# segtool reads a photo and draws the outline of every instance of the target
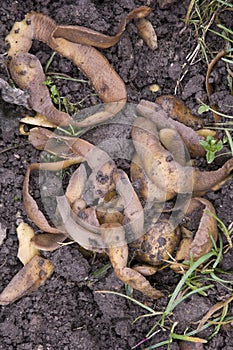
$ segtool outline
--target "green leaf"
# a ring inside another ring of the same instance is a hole
[[[206,137],[207,142],[210,143],[214,143],[212,142],[216,143],[216,140],[213,136],[209,135]]]
[[[209,164],[213,162],[215,158],[215,152],[207,151],[206,155],[207,163]]]
[[[58,90],[57,89],[55,85],[52,85],[50,88],[51,94],[52,92],[53,97],[58,96],[59,96]]]
[[[199,114],[203,114],[204,112],[208,112],[210,109],[211,108],[207,105],[201,105],[200,107],[199,105],[198,112]]]
[[[217,141],[213,136],[209,135],[206,138],[206,140],[200,140],[199,142],[202,147],[206,150],[206,157],[207,161],[209,164],[213,162],[215,158],[215,153],[219,151],[223,148],[223,144],[222,140]]]
[[[216,148],[216,152],[221,150],[223,148],[223,144],[221,140],[216,144],[215,148],[216,146],[215,150]]]
[[[207,149],[209,145],[207,141],[201,140],[199,142],[202,147],[206,150]]]

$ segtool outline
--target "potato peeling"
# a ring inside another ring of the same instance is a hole
[[[190,127],[184,124],[180,121],[178,115],[175,119],[168,113],[157,103],[152,102],[144,100],[141,100],[137,106],[137,110],[139,114],[148,119],[149,119],[155,123],[158,130],[165,128],[172,128],[177,130],[181,136],[189,152],[192,157],[201,156],[205,155],[205,151],[200,145],[199,141],[204,139],[200,136],[199,136],[197,132]],[[195,122],[194,123],[196,126]]]
[[[24,266],[13,278],[1,293],[0,296],[0,305],[7,305],[21,298],[31,292],[36,290],[45,283],[47,279],[51,276],[54,268],[52,262],[40,256],[39,250],[33,245],[32,240],[35,236],[34,230],[25,222],[21,222],[17,228],[17,233],[19,242],[18,255],[19,260],[23,263]]]
[[[216,212],[212,204],[206,199],[197,197],[191,199],[190,204],[186,213],[187,217],[188,216],[194,215],[194,211],[198,206],[203,205],[202,213],[200,222],[194,235],[187,227],[182,227],[182,240],[179,248],[176,254],[176,260],[179,261],[185,260],[189,260],[191,255],[194,261],[209,252],[212,248],[212,240],[217,241],[218,235],[217,223],[215,219],[211,214],[216,215]]]
[[[163,189],[169,192],[180,193],[186,193],[191,192],[204,194],[209,191],[229,176],[233,169],[233,158],[229,159],[222,167],[214,171],[200,171],[189,166],[184,166],[174,159],[173,155],[161,145],[159,138],[153,133],[148,131],[156,127],[156,124],[144,118],[139,117],[135,121],[132,132],[132,136],[135,148],[138,155],[143,164],[145,170],[150,179],[161,189]],[[178,139],[178,144],[180,143],[180,139]],[[172,149],[175,149],[174,144]],[[182,153],[178,152],[179,156]]]
[[[0,305],[7,305],[14,302],[19,299],[31,292],[35,291],[44,284],[46,280],[50,277],[52,273],[54,268],[52,263],[48,260],[36,255],[17,273],[5,288],[0,295]]]
[[[158,48],[157,36],[151,22],[144,18],[140,18],[135,20],[135,24],[137,28],[139,36],[141,36],[148,46],[149,48],[153,50]]]
[[[195,197],[193,200],[205,205],[203,212],[198,228],[192,243],[191,242],[190,250],[189,254],[185,257],[187,261],[190,257],[190,254],[192,254],[192,259],[197,260],[201,256],[209,252],[212,248],[212,240],[217,241],[218,233],[217,227],[217,223],[214,217],[209,214],[217,215],[213,206],[207,199]]]
[[[61,244],[70,238],[83,248],[97,252],[104,252],[108,255],[116,275],[120,280],[151,298],[156,299],[164,296],[163,292],[153,287],[145,277],[155,273],[173,254],[178,262],[176,267],[174,261],[172,268],[179,272],[178,263],[192,259],[196,260],[210,251],[218,237],[216,219],[205,211],[215,214],[214,206],[201,196],[210,191],[218,190],[232,175],[233,158],[228,159],[219,169],[212,171],[202,171],[191,166],[190,157],[204,156],[206,151],[199,144],[202,139],[204,123],[202,118],[193,115],[189,109],[175,96],[160,96],[153,102],[141,100],[135,109],[131,133],[134,155],[128,162],[130,166],[128,173],[119,168],[116,161],[102,148],[79,137],[66,136],[51,130],[57,126],[89,127],[103,122],[115,116],[125,105],[127,97],[125,84],[106,59],[96,48],[107,48],[119,42],[129,20],[133,20],[140,34],[151,49],[157,48],[157,38],[151,23],[145,18],[151,11],[150,7],[142,6],[133,10],[123,18],[115,36],[108,36],[84,27],[63,25],[58,25],[48,16],[34,12],[28,13],[23,21],[15,23],[6,40],[8,44],[8,68],[14,81],[27,95],[28,107],[37,112],[36,117],[26,117],[20,120],[34,126],[29,133],[29,142],[37,149],[54,155],[60,159],[55,162],[33,163],[28,166],[23,183],[23,201],[28,216],[43,233],[35,234],[31,227],[23,222],[17,229],[19,244],[18,256],[24,266],[15,276],[0,294],[0,305],[7,305],[40,287],[53,272],[53,264],[48,260],[40,256],[40,251],[52,251],[59,248]],[[40,61],[36,56],[29,53],[33,40],[39,40],[45,43],[53,50],[72,61],[90,80],[96,92],[105,104],[104,109],[79,122],[74,120],[69,114],[56,109],[51,100],[49,90],[44,84],[45,76]],[[58,220],[50,220],[40,207],[30,191],[30,176],[33,171],[60,171],[71,166],[75,167],[63,194],[56,197],[56,206],[54,215]],[[174,217],[185,218],[194,216],[199,213],[195,229],[176,221]]]
[[[30,117],[32,116],[27,115],[19,120],[21,121],[19,122],[24,123],[30,125],[43,126],[41,127],[51,128],[55,128],[56,126],[57,125],[53,123],[48,121],[48,120],[45,116],[38,113],[37,113],[35,117]]]
[[[170,118],[177,120],[182,123],[193,128],[195,130],[203,127],[203,119],[200,117],[196,116],[192,114],[189,108],[187,108],[183,102],[175,96],[169,95],[162,95],[155,100],[156,103],[160,105],[165,112],[168,113]]]
[[[207,192],[229,177],[233,167],[233,157],[216,171],[201,172],[197,169],[192,168],[186,160],[186,152],[182,145],[182,137],[175,128],[164,128],[149,119],[138,116],[135,120],[132,131],[132,137],[136,151],[131,168],[131,179],[134,183],[141,180],[141,192],[136,193],[128,177],[122,170],[118,169],[106,152],[80,138],[74,138],[57,135],[49,131],[42,132],[41,128],[33,129],[31,140],[35,140],[35,135],[42,135],[45,140],[57,139],[60,143],[59,155],[65,144],[73,156],[69,159],[64,151],[64,164],[71,162],[77,157],[86,160],[91,170],[90,176],[86,174],[84,163],[79,166],[70,179],[65,196],[57,198],[57,210],[61,217],[62,223],[60,228],[52,228],[53,232],[42,216],[38,219],[38,215],[32,216],[31,205],[25,205],[28,214],[39,227],[49,233],[32,238],[36,247],[46,250],[53,250],[58,248],[59,244],[56,235],[63,240],[70,237],[80,245],[86,249],[99,252],[105,251],[109,256],[116,274],[121,280],[150,297],[154,298],[163,297],[162,293],[149,285],[145,277],[166,261],[180,244],[180,249],[177,258],[183,260],[188,260],[191,254],[197,259],[211,250],[214,242],[209,238],[217,239],[217,228],[215,219],[209,216],[203,211],[201,219],[194,238],[185,228],[175,227],[167,219],[154,216],[149,225],[144,223],[147,204],[144,208],[139,200],[140,196],[146,203],[150,203],[149,208],[160,201],[165,202],[179,194],[191,193],[189,195]],[[191,215],[197,204],[202,204],[207,209],[214,213],[214,208],[209,202],[201,198],[193,198],[186,212]],[[40,168],[53,171],[63,164],[61,161],[53,163],[42,163]],[[127,266],[129,251],[134,251],[134,258],[137,263],[136,268]],[[92,194],[90,197],[90,186],[98,202],[97,206],[92,204]],[[107,216],[107,211],[101,213],[101,204],[112,209]],[[29,166],[29,171],[39,169],[40,163]],[[43,142],[39,145],[37,139],[35,146],[41,149]],[[26,199],[30,196],[27,188]],[[50,145],[49,149],[54,153],[54,149]]]
[[[6,42],[8,46],[9,68],[10,73],[13,79],[20,89],[28,92],[29,96],[28,101],[31,108],[35,111],[45,116],[52,123],[58,125],[67,125],[71,124],[77,127],[84,127],[98,124],[112,117],[124,107],[127,97],[125,85],[120,77],[111,66],[107,60],[95,47],[102,48],[107,48],[112,46],[118,42],[125,29],[128,22],[133,19],[142,19],[148,15],[151,11],[150,7],[142,6],[133,10],[122,19],[116,36],[108,36],[84,27],[58,25],[49,17],[40,13],[32,12],[28,13],[23,21],[15,23],[11,31],[6,38]],[[105,104],[105,109],[86,118],[84,121],[78,122],[74,120],[66,113],[56,109],[51,100],[48,88],[43,83],[46,79],[41,65],[38,59],[29,52],[33,39],[43,41],[53,50],[73,61],[76,66],[89,78],[96,92]],[[155,45],[153,29],[150,23],[146,21],[146,26],[150,31],[143,29],[139,30],[151,47]]]
[[[35,236],[34,230],[26,223],[22,221],[17,228],[17,234],[19,242],[18,253],[17,257],[18,257],[21,262],[25,265],[31,260],[34,256],[39,255],[39,250],[35,248],[31,242],[31,241]]]

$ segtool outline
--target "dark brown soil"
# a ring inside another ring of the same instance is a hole
[[[144,318],[133,324],[134,318],[147,312],[133,303],[115,295],[94,293],[99,290],[110,290],[124,293],[124,285],[115,276],[111,268],[101,277],[95,278],[90,274],[109,263],[105,257],[83,257],[75,245],[69,245],[54,252],[43,254],[52,260],[55,266],[55,272],[45,285],[35,292],[8,306],[0,306],[0,350],[75,350],[79,349],[124,350],[129,349],[142,340],[155,322],[157,317]],[[182,67],[186,62],[186,55],[194,50],[196,44],[191,27],[180,33],[189,1],[178,1],[167,9],[160,9],[157,1],[124,0],[120,1],[99,0],[19,1],[8,1],[2,0],[0,8],[0,41],[1,53],[5,52],[4,39],[15,21],[21,21],[25,14],[31,10],[47,14],[61,24],[83,25],[105,33],[114,34],[121,17],[135,7],[141,5],[150,5],[154,11],[148,16],[157,32],[159,49],[152,52],[138,36],[134,24],[130,23],[120,42],[113,47],[104,51],[105,55],[126,83],[129,102],[136,103],[143,98],[153,101],[159,94],[174,94],[176,84],[182,73]],[[18,211],[29,224],[22,202],[22,185],[27,164],[40,160],[39,154],[19,132],[19,119],[26,111],[21,107],[8,104],[0,99],[0,224],[7,228],[7,236],[0,248],[0,292],[22,266],[17,257],[16,216]],[[229,290],[216,283],[214,288],[207,291],[208,297],[195,295],[175,309],[173,317],[166,321],[166,326],[169,330],[173,321],[179,322],[175,330],[178,334],[198,320],[217,302],[226,299],[232,292],[229,284]],[[206,68],[204,61],[200,60],[197,64],[185,67],[189,70],[178,89],[178,96],[196,113],[199,104],[198,99],[208,102],[204,84]],[[219,217],[227,227],[232,221],[233,181],[229,180],[222,189],[207,196],[215,206]],[[215,82],[213,100],[223,112],[230,113],[230,107],[233,99],[227,85],[225,64],[219,62],[215,68],[213,78]],[[71,82],[57,81],[57,85],[62,96],[67,96],[71,101],[76,102],[92,92],[91,85]],[[224,325],[216,336],[209,340],[204,349],[222,349],[229,350],[233,349],[233,337],[232,326]],[[154,275],[152,282],[168,296],[173,291],[181,277],[170,270],[166,269]],[[53,71],[66,73],[74,77],[85,78],[70,61],[56,55],[51,67]],[[35,42],[32,50],[45,66],[51,54],[50,49],[41,43]],[[154,302],[146,298],[138,292],[134,292],[134,297],[159,311],[163,310],[167,303],[168,297]],[[168,338],[170,332],[161,330],[137,349],[142,349]],[[221,266],[230,273],[227,278],[233,280],[233,253],[229,250]],[[88,138],[97,144],[103,137],[103,129],[97,128]],[[83,107],[91,106],[99,101],[95,95],[85,101]],[[158,84],[161,90],[155,94],[147,89],[149,84]],[[116,126],[104,132],[119,135],[121,128]],[[213,51],[223,48],[223,42],[212,42]],[[206,339],[214,331],[213,327],[199,335]],[[203,169],[207,168],[206,160],[201,158],[196,161]],[[170,349],[179,349],[179,343],[173,340]],[[225,13],[226,21],[232,24],[232,14]],[[6,72],[3,65],[0,72],[2,77],[6,79]],[[38,189],[33,188],[34,197],[39,197]],[[210,169],[218,166],[214,164]]]

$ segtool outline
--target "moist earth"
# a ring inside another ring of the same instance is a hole
[[[103,290],[125,293],[125,287],[115,276],[106,256],[89,254],[78,249],[76,244],[65,246],[52,253],[43,253],[54,262],[55,271],[45,285],[35,292],[8,306],[0,306],[0,349],[7,350],[75,350],[80,349],[123,350],[130,349],[143,339],[156,321],[156,317],[141,318],[133,324],[135,318],[147,312],[137,305],[117,295],[96,292]],[[2,58],[0,76],[5,79],[9,79],[4,64],[4,38],[9,32],[14,22],[22,20],[27,12],[33,10],[49,15],[59,24],[69,24],[85,26],[107,34],[114,34],[121,18],[136,6],[145,5],[150,6],[153,10],[149,16],[158,36],[158,49],[153,51],[149,49],[139,36],[133,23],[129,23],[119,43],[111,48],[102,51],[125,82],[130,103],[138,103],[142,98],[152,101],[161,94],[177,94],[193,112],[197,113],[199,101],[208,102],[204,84],[207,66],[202,59],[191,65],[187,64],[187,55],[195,50],[196,42],[191,26],[184,30],[184,19],[190,1],[169,1],[167,6],[163,6],[165,2],[126,0],[119,1],[99,0],[17,1],[3,1],[0,10],[0,43]],[[6,103],[0,97],[0,229],[6,228],[6,237],[0,248],[0,291],[4,288],[22,266],[17,257],[16,216],[20,215],[27,222],[33,226],[26,214],[22,202],[22,186],[25,172],[28,165],[33,162],[40,161],[40,153],[33,148],[19,131],[19,119],[27,112],[24,108]],[[217,302],[224,300],[232,293],[230,285],[228,290],[221,285],[215,283],[213,288],[207,291],[207,297],[195,294],[175,309],[173,315],[166,322],[165,327],[136,349],[143,349],[169,338],[168,330],[173,322],[177,322],[176,333],[182,332],[197,321]],[[134,298],[158,311],[163,311],[170,296],[181,277],[168,269],[164,269],[150,278],[152,284],[165,293],[166,297],[160,300],[154,301],[135,291]],[[65,96],[72,102],[83,108],[91,106],[100,102],[89,83],[56,80],[56,85],[61,96]],[[221,189],[206,196],[215,206],[218,216],[227,227],[232,223],[233,180],[229,180]],[[225,63],[220,62],[216,65],[212,79],[215,83],[212,100],[222,112],[229,113],[232,100],[227,84]],[[97,145],[106,138],[128,138],[131,130],[126,126],[113,124],[105,127],[97,127],[84,137]],[[204,345],[202,349],[233,349],[233,336],[232,325],[223,325],[219,332]],[[71,62],[56,54],[49,69],[53,72],[60,72],[79,79],[86,79]],[[53,53],[45,44],[34,42],[31,52],[37,56],[44,67]],[[233,281],[233,253],[230,249],[221,263],[222,268],[229,273],[228,279]],[[197,158],[194,163],[205,170],[212,170],[219,166],[216,162],[208,167],[205,158]],[[37,175],[34,173],[31,187],[35,200],[40,197]],[[224,47],[224,43],[215,39],[210,46],[217,52]],[[213,326],[198,336],[207,339],[214,330]],[[130,165],[122,159],[117,164],[127,171]],[[158,84],[161,89],[157,92],[152,92],[148,87],[152,84]],[[230,15],[226,12],[222,17],[226,24],[231,25]],[[180,349],[179,341],[173,341],[169,349]],[[207,114],[206,118],[211,120],[212,114]],[[180,79],[187,69],[184,79]]]

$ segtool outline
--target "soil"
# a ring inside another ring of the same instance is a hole
[[[124,285],[115,276],[106,257],[83,254],[78,250],[76,245],[68,245],[54,252],[42,254],[54,262],[55,270],[51,278],[38,290],[8,306],[0,306],[0,350],[49,350],[106,349],[123,350],[130,349],[142,340],[156,321],[156,317],[143,318],[133,323],[135,318],[147,312],[137,305],[116,295],[95,292],[101,290],[108,290],[125,293]],[[160,94],[174,94],[178,81],[186,69],[187,71],[177,90],[177,94],[195,114],[199,105],[198,99],[208,102],[204,84],[207,67],[202,58],[192,65],[187,65],[186,56],[195,49],[196,43],[192,28],[181,31],[184,27],[183,21],[190,1],[178,1],[163,8],[164,2],[132,0],[113,1],[105,0],[82,0],[8,1],[2,0],[0,10],[0,41],[1,53],[5,53],[4,40],[14,22],[22,20],[27,12],[34,10],[51,16],[57,23],[64,24],[82,25],[109,34],[114,34],[122,16],[138,5],[150,5],[153,10],[149,17],[157,33],[159,49],[151,51],[138,35],[134,23],[129,23],[120,43],[102,52],[123,79],[126,85],[129,103],[138,103],[142,98],[153,101]],[[16,216],[18,212],[31,225],[22,203],[22,186],[26,169],[29,164],[40,160],[40,152],[35,150],[19,131],[19,120],[26,112],[25,108],[9,104],[0,99],[0,198],[0,224],[7,229],[6,237],[0,248],[0,291],[4,288],[22,266],[17,257]],[[182,332],[188,327],[195,327],[195,323],[217,302],[224,300],[232,293],[230,286],[228,290],[221,285],[214,283],[214,287],[208,290],[206,297],[195,294],[175,309],[173,316],[166,320],[165,329],[158,332],[148,341],[136,348],[143,349],[167,339],[172,322],[179,323],[174,330],[178,333]],[[163,311],[181,276],[166,268],[150,278],[151,282],[166,294],[165,298],[154,301],[135,291],[133,297],[158,311]],[[216,66],[211,78],[214,83],[214,90],[211,103],[215,103],[222,112],[229,113],[233,98],[229,91],[225,64],[220,61]],[[221,189],[206,196],[216,208],[218,217],[228,226],[232,223],[233,197],[233,181],[229,180]],[[81,101],[85,96],[90,95],[81,106],[88,107],[100,101],[89,84],[57,80],[56,83],[61,95],[73,102]],[[217,335],[208,340],[214,329],[214,325],[198,335],[209,341],[202,349],[233,349],[233,336],[232,325],[223,325]],[[49,70],[56,72],[62,72],[81,79],[86,79],[72,63],[63,57],[56,55]],[[117,138],[122,132],[126,134],[130,132],[117,125],[104,128],[98,127],[86,136],[92,143],[99,143],[104,136],[113,135]],[[34,42],[32,51],[45,66],[52,52],[45,44]],[[233,280],[233,253],[230,249],[221,263],[223,269],[229,272],[226,278]],[[202,168],[212,170],[220,165],[216,162],[208,167],[204,158],[198,158],[195,163]],[[224,47],[224,43],[210,37],[211,49],[217,52]],[[222,21],[230,26],[232,22],[232,13],[226,12],[221,17]],[[35,180],[32,184],[32,190],[35,198],[39,198],[39,191]],[[158,84],[161,90],[153,93],[147,87],[152,84]],[[169,349],[173,350],[181,348],[178,341],[173,341]],[[3,63],[1,69],[1,77],[8,79]],[[103,267],[107,267],[102,275],[92,274]],[[121,167],[127,169],[128,165],[122,161]],[[212,118],[211,114],[206,114],[206,118]],[[228,311],[230,316],[232,309],[231,305]],[[166,349],[167,345],[159,348]]]

